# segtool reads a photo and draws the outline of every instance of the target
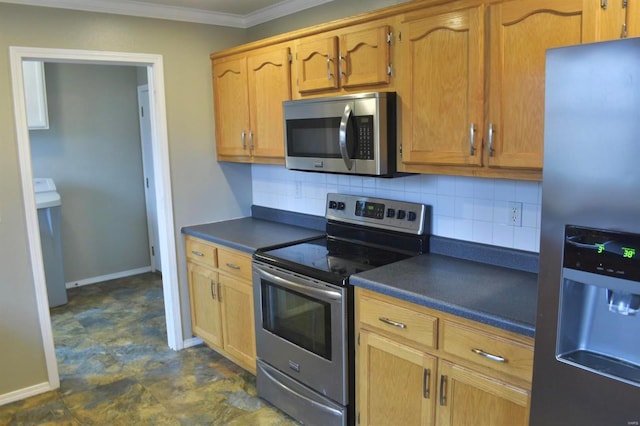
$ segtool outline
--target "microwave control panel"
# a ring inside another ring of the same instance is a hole
[[[355,119],[357,131],[357,138],[355,158],[359,159],[372,160],[374,159],[374,128],[373,130],[374,117],[370,115],[368,116],[356,116]]]

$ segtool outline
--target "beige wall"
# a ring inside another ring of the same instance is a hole
[[[31,270],[21,188],[9,63],[9,46],[21,46],[112,51],[158,54],[163,56],[175,226],[179,258],[183,258],[181,226],[248,215],[251,202],[251,170],[247,165],[217,164],[215,157],[212,91],[208,53],[242,43],[247,31],[195,24],[0,3],[0,349],[0,396],[47,381],[42,342],[37,315],[34,286]],[[190,332],[185,263],[179,260],[181,301],[185,318],[185,331]]]

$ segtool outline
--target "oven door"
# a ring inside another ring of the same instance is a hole
[[[294,274],[279,268],[254,261],[253,270],[255,318],[256,324],[256,349],[258,358],[319,393],[343,405],[348,404],[347,345],[347,289]]]

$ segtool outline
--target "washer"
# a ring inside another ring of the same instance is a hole
[[[52,179],[48,178],[34,178],[34,189],[38,214],[41,243],[49,305],[50,308],[66,304],[68,300],[65,281],[61,231],[61,198]]]

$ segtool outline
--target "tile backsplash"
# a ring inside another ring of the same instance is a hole
[[[268,207],[321,216],[325,214],[326,194],[331,192],[353,194],[423,203],[433,206],[432,234],[439,236],[535,252],[539,252],[541,199],[541,184],[537,182],[436,175],[413,175],[389,179],[292,171],[280,166],[252,165],[253,204]],[[514,224],[514,206],[516,210]]]

